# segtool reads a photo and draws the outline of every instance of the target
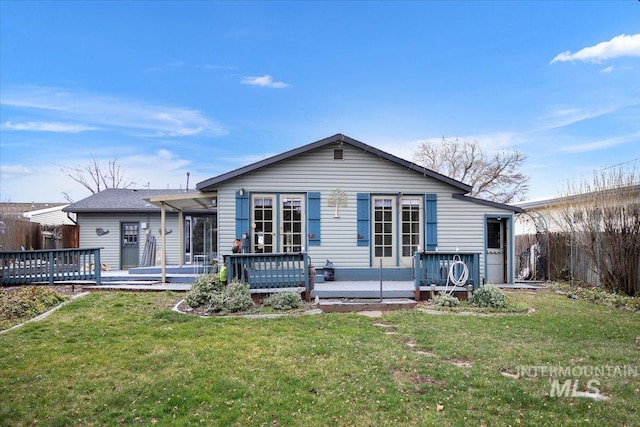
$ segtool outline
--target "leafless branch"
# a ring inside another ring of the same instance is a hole
[[[517,151],[509,152],[505,151],[489,155],[484,152],[477,141],[470,141],[448,140],[444,138],[441,143],[423,142],[413,157],[416,162],[427,168],[462,182],[473,187],[471,194],[473,196],[503,203],[509,203],[525,197],[528,191],[528,177],[519,171],[520,168],[526,159],[525,155]]]
[[[108,188],[129,188],[133,186],[135,182],[125,177],[125,171],[118,162],[117,158],[109,161],[106,170],[95,157],[89,164],[83,167],[79,166],[66,166],[60,165],[62,172],[75,181],[94,194]],[[65,193],[65,198],[70,199],[67,193]]]

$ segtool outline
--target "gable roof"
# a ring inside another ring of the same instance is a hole
[[[133,189],[111,188],[102,191],[70,205],[62,210],[66,212],[87,213],[114,212],[159,212],[160,208],[146,200],[154,196],[193,193],[184,190],[176,189]]]
[[[342,134],[337,134],[332,136],[282,153],[214,177],[201,182],[196,185],[196,189],[205,192],[215,190],[215,186],[226,181],[237,177],[294,157],[331,144],[346,144],[371,154],[385,159],[402,167],[416,172],[452,186],[466,193],[471,191],[472,187],[461,182],[445,176],[436,172],[395,156]]]
[[[570,203],[574,203],[591,200],[596,196],[605,197],[630,196],[640,194],[640,184],[633,184],[624,186],[583,193],[559,196],[554,198],[526,201],[518,203],[518,206],[525,211],[551,207],[555,205]]]
[[[491,207],[505,210],[517,213],[520,213],[524,211],[521,207],[506,204],[492,201],[459,194],[453,194],[452,196],[454,199],[466,201],[482,205]]]
[[[20,203],[6,202],[4,203],[0,203],[0,213],[3,214],[15,216],[19,216],[24,213],[46,209],[62,207],[69,204],[57,202],[51,203]]]

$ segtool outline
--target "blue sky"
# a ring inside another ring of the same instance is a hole
[[[87,166],[94,158],[105,165],[116,157],[128,177],[142,188],[184,188],[190,171],[190,185],[269,156],[339,133],[343,134],[410,160],[421,141],[454,138],[476,140],[487,150],[518,150],[529,156],[522,170],[531,177],[528,199],[557,196],[569,182],[588,177],[597,169],[623,163],[635,168],[640,160],[640,1],[500,2],[206,2],[126,2],[38,2],[3,0],[0,4],[0,202],[64,201],[64,192],[77,201],[90,194],[61,171],[61,166]]]

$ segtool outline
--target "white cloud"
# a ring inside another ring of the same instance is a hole
[[[289,85],[283,82],[275,81],[274,82],[271,75],[266,75],[258,77],[249,76],[247,77],[243,77],[241,82],[242,84],[258,86],[264,87],[279,88],[285,88]]]
[[[614,67],[613,66],[609,66],[600,70],[601,73],[611,73],[614,69]]]
[[[154,137],[171,137],[197,135],[212,136],[225,135],[227,131],[198,111],[192,109],[151,104],[129,99],[92,94],[78,91],[67,91],[46,87],[29,86],[3,88],[1,104],[25,110],[35,110],[39,113],[51,116],[53,120],[46,121],[53,123],[57,119],[86,123],[90,126],[121,131],[125,133]]]
[[[640,138],[640,132],[614,137],[582,144],[576,144],[560,148],[558,151],[570,153],[581,153],[600,150],[607,149],[634,141],[638,141]]]
[[[574,53],[567,51],[558,54],[551,62],[551,64],[558,62],[579,61],[597,63],[609,59],[624,56],[640,56],[640,34],[628,35],[622,34],[611,39],[611,40],[599,43],[594,46],[586,47]]]
[[[29,175],[33,173],[32,169],[26,166],[22,165],[4,165],[0,167],[0,174],[4,177],[11,177]]]
[[[31,121],[19,123],[14,123],[7,121],[0,127],[2,130],[17,131],[37,131],[63,133],[78,133],[98,129],[98,128],[86,125],[78,124],[72,124],[56,122],[33,122]]]
[[[576,123],[606,115],[626,107],[623,105],[619,106],[609,106],[601,108],[585,109],[570,107],[559,107],[554,110],[541,119],[545,123],[539,131],[555,129],[571,125]]]

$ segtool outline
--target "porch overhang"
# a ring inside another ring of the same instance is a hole
[[[179,213],[178,223],[179,249],[179,253],[183,255],[184,247],[183,213],[200,210],[210,210],[217,207],[217,191],[211,192],[199,192],[186,192],[183,194],[173,194],[156,196],[146,199],[151,203],[161,208],[161,253],[162,263],[161,267],[162,283],[166,283],[166,241],[165,237],[166,233],[166,211]],[[182,265],[182,255],[179,256],[179,265]]]
[[[171,212],[181,212],[208,209],[212,209],[217,207],[217,192],[186,192],[183,194],[175,194],[156,196],[146,199],[151,203],[163,209],[163,206]]]

